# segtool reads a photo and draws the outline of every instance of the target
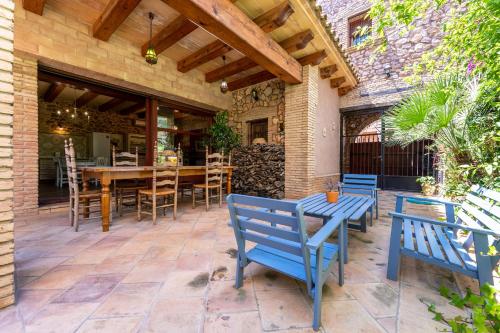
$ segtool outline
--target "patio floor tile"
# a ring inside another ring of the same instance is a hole
[[[124,276],[115,274],[111,274],[109,275],[90,275],[86,276],[80,280],[68,290],[53,300],[52,303],[84,303],[82,302],[100,303],[117,285]]]
[[[396,316],[399,295],[390,287],[384,283],[374,283],[372,284],[368,284],[346,285],[347,291],[357,299],[362,306],[375,318],[392,316]]]
[[[116,333],[132,333],[137,332],[138,329],[142,320],[142,317],[123,317],[121,318],[93,319],[89,319],[85,321],[81,327],[75,332],[80,333],[93,333],[97,332]]]
[[[27,333],[37,333],[41,332],[48,333],[57,333],[74,332],[79,327],[83,320],[89,316],[96,308],[100,304],[96,303],[80,303],[76,304],[68,303],[63,304],[49,304],[31,320],[27,322],[25,329]]]
[[[260,325],[256,324],[260,322],[259,314],[257,311],[233,313],[213,313],[207,316],[204,326],[204,333],[230,333],[234,332],[257,333],[262,332]]]
[[[208,294],[208,301],[207,308],[209,312],[216,312],[220,313],[237,312],[257,310],[257,306],[252,281],[250,280],[244,282],[243,286],[237,290],[234,286],[234,281],[219,281],[210,283],[210,288]]]
[[[152,308],[148,320],[142,332],[197,332],[202,325],[202,321],[204,309],[204,299],[195,297],[193,298],[173,298],[159,299],[157,303]]]
[[[378,332],[383,333],[384,329],[369,314],[357,301],[353,300],[347,301],[337,301],[325,303],[322,306],[322,323],[326,331],[337,332],[368,332],[373,333]]]
[[[132,316],[145,315],[149,308],[153,300],[154,295],[156,295],[160,285],[156,283],[138,283],[136,284],[120,284],[109,296],[95,312],[92,317],[97,318],[116,316]]]
[[[38,279],[24,286],[25,289],[64,289],[69,288],[78,281],[78,280],[92,271],[94,267],[93,265],[62,265],[56,267],[52,270],[42,276]]]
[[[206,291],[209,280],[209,275],[208,271],[172,271],[168,276],[159,293],[160,297],[170,297],[174,296],[187,297],[200,297],[204,295]]]

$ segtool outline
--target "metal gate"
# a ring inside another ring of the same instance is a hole
[[[341,173],[364,174],[375,174],[379,176],[379,187],[383,189],[387,189],[411,191],[419,191],[420,187],[416,182],[417,178],[423,176],[434,176],[434,171],[435,157],[434,152],[429,148],[433,141],[429,140],[416,141],[404,147],[397,145],[390,145],[385,138],[383,128],[375,133],[352,135],[342,135],[341,140]]]

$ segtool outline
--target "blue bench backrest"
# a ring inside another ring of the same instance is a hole
[[[283,252],[287,255],[294,255],[302,258],[305,270],[307,286],[311,286],[310,254],[309,250],[305,245],[307,241],[307,235],[303,218],[303,210],[302,205],[293,202],[235,194],[230,194],[227,199],[233,228],[235,232],[240,260],[246,261],[245,252],[245,240],[266,246]]]
[[[377,189],[377,175],[352,174],[344,174],[343,177],[342,187],[344,192],[356,193],[361,194],[371,194],[373,189]]]
[[[474,185],[466,197],[457,213],[457,223],[464,224],[470,227],[482,229],[488,229],[500,234],[500,193],[475,185]],[[468,248],[473,241],[471,233],[463,245]],[[447,220],[453,220],[453,218],[448,215],[455,213],[452,211],[447,211]],[[494,243],[491,239],[490,246]]]

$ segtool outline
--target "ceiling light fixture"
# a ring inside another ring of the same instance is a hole
[[[157,63],[158,59],[157,55],[152,43],[152,27],[154,16],[153,12],[149,12],[150,25],[149,40],[149,45],[146,52],[145,57],[146,62],[151,65],[153,65]]]
[[[225,78],[223,78],[220,85],[220,90],[224,95],[228,90],[228,84]],[[226,63],[225,60],[226,60],[225,56],[222,56],[223,62],[224,67]]]

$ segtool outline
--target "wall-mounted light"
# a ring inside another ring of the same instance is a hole
[[[220,90],[224,95],[228,90],[228,84],[225,78],[223,78],[220,85]],[[223,61],[223,65],[225,66],[225,62],[226,58],[225,56],[222,56]]]
[[[145,59],[148,64],[153,65],[157,63],[158,59],[156,52],[152,43],[152,27],[154,16],[153,12],[149,12],[150,26],[149,40],[149,44],[147,50],[146,49]]]
[[[384,73],[388,79],[389,77],[390,79],[391,75],[392,69],[390,64],[384,64],[383,69],[384,69]]]

